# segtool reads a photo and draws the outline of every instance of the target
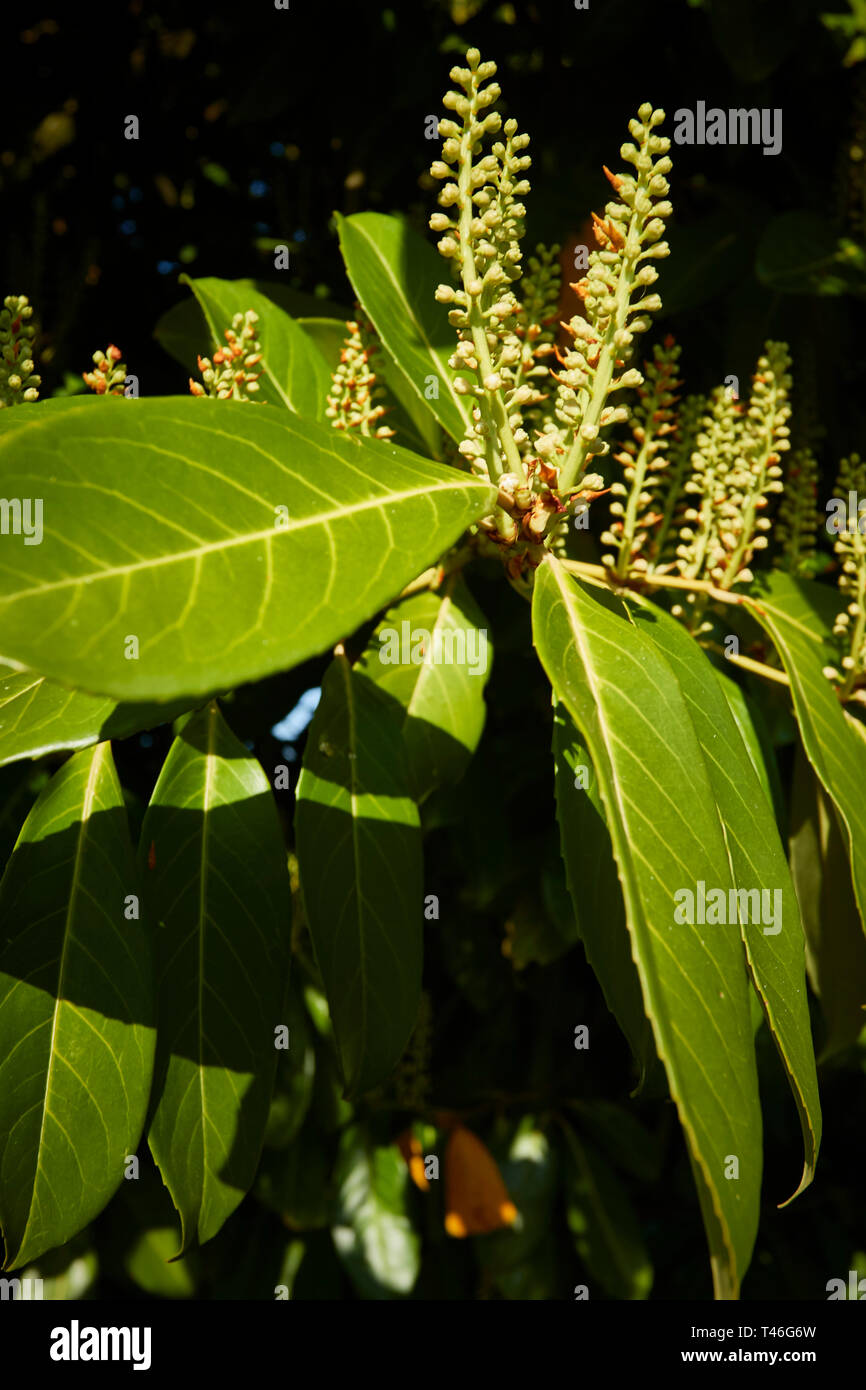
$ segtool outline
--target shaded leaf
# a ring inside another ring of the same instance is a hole
[[[169,722],[188,706],[182,700],[163,705],[151,704],[121,705],[108,698],[71,690],[30,671],[15,669],[0,660],[0,765],[58,750],[78,748],[113,738],[119,739]]]
[[[325,986],[348,1095],[376,1086],[398,1061],[414,1025],[420,996],[423,907],[423,887],[420,826],[417,809],[409,794],[407,770],[400,739],[401,710],[361,673],[353,671],[344,655],[337,657],[324,677],[322,697],[311,726],[298,787],[295,826],[302,891],[309,927]]]
[[[486,621],[461,577],[454,575],[437,591],[428,590],[409,597],[387,610],[359,662],[357,668],[401,707],[403,742],[407,759],[411,794],[419,801],[441,786],[460,780],[480,740],[486,713],[484,694],[492,663],[492,646]]]
[[[639,1223],[624,1186],[588,1140],[579,1137],[569,1124],[563,1124],[570,1164],[566,1179],[567,1218],[577,1251],[589,1272],[614,1299],[637,1300],[648,1298],[652,1286],[653,1269],[641,1235]]]
[[[352,1126],[341,1138],[336,1174],[339,1191],[339,1207],[332,1234],[336,1250],[354,1285],[364,1299],[383,1299],[409,1295],[414,1285],[420,1268],[420,1239],[412,1227],[408,1209],[409,1174],[397,1145],[375,1147],[359,1126]]]
[[[52,779],[28,815],[0,886],[0,1217],[8,1267],[20,1265],[69,1240],[101,1211],[123,1180],[125,1157],[135,1152],[143,1126],[152,1073],[154,1043],[151,957],[147,937],[136,914],[139,889],[122,797],[108,743],[72,756]]]
[[[495,1291],[499,1297],[510,1300],[546,1301],[557,1294],[557,1269],[551,1228],[559,1174],[558,1154],[545,1133],[536,1127],[534,1117],[527,1115],[521,1121],[499,1165],[501,1178],[519,1213],[513,1226],[492,1233],[474,1243],[475,1253],[483,1275],[483,1289]]]
[[[855,242],[837,237],[830,222],[824,216],[805,210],[784,212],[771,220],[764,230],[756,252],[756,274],[759,281],[774,291],[786,294],[838,296],[847,293],[866,295],[866,255]]]
[[[645,1009],[626,922],[622,891],[597,776],[589,753],[578,733],[565,705],[554,696],[553,747],[557,821],[559,826],[561,850],[578,929],[589,962],[600,983],[607,1004],[629,1043],[639,1072],[638,1087],[642,1086],[654,1057],[652,1030]]]
[[[647,1131],[637,1118],[626,1107],[607,1101],[595,1100],[573,1102],[573,1109],[579,1114],[581,1131],[588,1131],[594,1139],[620,1168],[641,1180],[653,1183],[660,1175],[663,1155],[657,1137]]]
[[[841,603],[835,591],[811,581],[791,577],[779,570],[760,576],[755,596],[745,596],[743,600],[773,641],[791,682],[792,699],[805,751],[823,787],[833,801],[844,829],[852,871],[853,883],[862,921],[866,923],[866,807],[862,793],[866,780],[866,745],[849,726],[833,686],[823,674],[823,667],[837,658],[827,640]]]
[[[145,816],[139,858],[147,884],[146,906],[155,931],[159,977],[159,1022],[149,1146],[182,1221],[181,1251],[213,1237],[252,1185],[264,1137],[276,1064],[275,1027],[282,1023],[290,907],[289,881],[282,835],[270,786],[259,764],[235,738],[214,702],[187,721],[169,751]]]
[[[797,750],[793,774],[790,848],[791,868],[806,932],[806,961],[812,986],[820,1001],[827,1028],[822,1060],[854,1044],[866,1024],[866,945],[851,885],[851,874],[835,808],[815,775],[801,748]]]

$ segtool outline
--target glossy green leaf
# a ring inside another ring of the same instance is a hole
[[[768,785],[763,785],[752,759],[759,754],[747,747],[713,666],[681,624],[647,600],[636,598],[630,608],[639,627],[658,647],[675,675],[699,741],[728,850],[734,885],[752,895],[739,909],[741,933],[752,981],[760,998],[798,1110],[803,1137],[805,1163],[795,1196],[812,1181],[821,1137],[821,1115],[806,986],[803,926],[784,848],[775,821]]]
[[[796,579],[778,570],[761,576],[753,596],[744,596],[745,603],[773,641],[790,680],[794,709],[801,733],[804,749],[823,787],[834,802],[846,835],[853,882],[862,922],[866,923],[866,803],[862,792],[866,783],[866,744],[848,725],[834,687],[823,673],[823,667],[839,659],[827,642],[835,616],[843,605],[836,591],[813,581]]]
[[[754,770],[774,811],[780,831],[787,821],[787,812],[773,744],[758,707],[735,680],[713,665],[713,669],[727,701],[729,709],[745,746]]]
[[[455,331],[448,322],[446,308],[434,300],[435,287],[447,278],[438,252],[401,220],[371,211],[344,218],[337,214],[340,243],[349,276],[360,301],[377,333],[419,400],[423,401],[455,442],[462,440],[471,421],[469,398],[458,395],[453,384],[455,374],[447,363],[456,346]]]
[[[100,1212],[123,1181],[126,1156],[135,1153],[144,1122],[152,1075],[154,1042],[151,955],[147,936],[138,918],[140,890],[120,788],[107,742],[72,756],[55,775],[30,812],[0,885],[0,1213],[7,1267],[16,1267],[69,1240]]]
[[[167,705],[152,704],[122,705],[108,698],[71,690],[30,671],[15,669],[0,660],[0,765],[58,750],[81,748],[100,741],[125,738],[135,733],[169,722],[187,707],[186,702],[177,701]]]
[[[0,566],[0,629],[4,657],[64,683],[131,701],[204,695],[287,668],[326,648],[371,616],[444,551],[493,502],[493,489],[456,470],[429,463],[384,442],[354,439],[272,407],[189,398],[138,400],[88,398],[0,412],[0,471],[10,494],[44,499],[42,545],[4,544]]]
[[[209,349],[207,326],[203,321],[202,311],[195,299],[188,295],[181,299],[160,317],[152,334],[166,352],[190,374],[196,370],[197,354],[205,355]],[[306,317],[323,315],[339,321],[349,310],[326,299],[294,290],[280,282],[261,280],[243,279],[229,282],[237,290],[252,290],[269,300],[297,322]],[[190,277],[179,277],[179,283],[187,282]]]
[[[376,684],[402,710],[402,730],[412,796],[419,801],[441,786],[459,781],[480,741],[486,713],[484,693],[492,665],[492,645],[486,621],[463,580],[455,574],[439,590],[416,593],[390,608],[382,619],[358,665],[358,670]]]
[[[643,1241],[638,1220],[624,1187],[609,1165],[586,1138],[580,1138],[569,1124],[563,1126],[569,1163],[565,1186],[568,1224],[577,1250],[591,1277],[597,1280],[612,1297],[624,1300],[641,1300],[649,1296],[653,1280],[653,1268]]]
[[[236,314],[254,310],[258,315],[257,336],[261,346],[261,374],[256,402],[284,408],[309,418],[324,421],[331,376],[321,352],[290,315],[245,282],[235,282],[212,278],[194,279],[181,275],[180,281],[189,285],[204,316],[211,342],[198,350],[203,355],[212,356],[215,349],[226,346],[225,333]]]
[[[646,1013],[627,926],[622,891],[598,781],[589,752],[582,741],[564,703],[554,698],[553,748],[556,806],[562,856],[580,936],[589,962],[598,979],[608,1005],[628,1041],[638,1069],[638,1087],[642,1086],[654,1056],[652,1030]]]
[[[298,789],[295,825],[301,884],[307,919],[325,986],[347,1092],[353,1095],[377,1085],[396,1064],[414,1027],[420,994],[424,897],[419,816],[409,792],[407,769],[400,738],[401,708],[339,655],[324,677],[322,698],[311,725]]]
[[[253,1182],[266,1127],[276,1062],[275,1028],[282,1023],[291,899],[285,849],[271,788],[260,765],[234,737],[214,702],[185,722],[164,763],[144,821],[139,858],[146,881],[146,905],[156,938],[160,1008],[149,1146],[182,1221],[182,1251],[215,1235]]]
[[[636,627],[621,599],[577,584],[551,556],[537,570],[533,606],[534,642],[546,672],[585,740],[594,765],[622,885],[629,933],[647,1011],[688,1145],[710,1247],[716,1296],[735,1299],[752,1251],[758,1220],[761,1173],[761,1119],[740,928],[677,923],[675,894],[687,889],[697,896],[699,882],[727,893],[733,885],[730,864],[711,784],[685,698],[672,669],[655,644]],[[733,1156],[739,1161],[739,1178],[734,1182],[724,1176]]]
[[[409,1295],[417,1278],[420,1265],[420,1239],[412,1227],[408,1207],[410,1174],[397,1146],[375,1146],[360,1127],[354,1126],[343,1133],[336,1171],[339,1209],[332,1233],[336,1250],[358,1292],[366,1299],[385,1299]]]
[[[866,1025],[866,945],[851,884],[851,874],[835,807],[819,782],[800,747],[795,756],[791,801],[790,862],[806,933],[808,971],[812,987],[819,998],[827,1029],[821,1060],[852,1046]]]

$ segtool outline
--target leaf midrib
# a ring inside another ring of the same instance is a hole
[[[418,497],[429,497],[432,492],[450,493],[466,487],[466,480],[459,483],[428,483],[417,488],[384,494],[379,497],[311,516],[282,527],[271,526],[265,529],[201,544],[197,547],[165,556],[143,559],[126,565],[109,567],[92,573],[84,573],[25,589],[14,591],[0,596],[0,603],[8,603],[19,599],[95,581],[127,575],[144,570],[151,570],[162,566],[194,560],[209,554],[290,534],[318,524],[327,525],[344,517],[353,517],[362,512],[372,510],[383,511],[394,503]]]
[[[79,892],[82,866],[97,782],[107,744],[102,743],[94,749],[83,799],[65,922],[49,1046],[49,1061],[37,1149],[37,1159],[30,1204],[24,1226],[25,1233],[29,1227],[36,1197],[39,1176],[42,1172],[42,1151],[56,1056],[56,1038],[61,1006],[65,999],[64,991],[68,949],[73,930],[73,922]]]

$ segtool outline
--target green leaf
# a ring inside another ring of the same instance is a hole
[[[811,984],[820,1001],[827,1028],[821,1061],[853,1045],[866,1025],[866,945],[851,884],[851,874],[835,808],[819,782],[800,747],[795,756],[791,802],[790,854],[792,875],[796,887],[806,934],[806,958]]]
[[[0,616],[4,657],[69,685],[131,701],[204,695],[290,667],[330,646],[379,610],[493,504],[493,489],[454,469],[432,464],[384,442],[346,438],[335,431],[270,407],[190,398],[138,400],[93,397],[79,401],[47,401],[29,409],[0,411],[0,468],[9,494],[44,499],[45,530],[41,546],[5,544],[0,569]],[[138,640],[138,657],[130,656],[132,636]]]
[[[424,897],[419,816],[408,789],[408,775],[400,737],[401,708],[339,655],[325,674],[320,703],[311,725],[298,787],[295,826],[301,885],[307,918],[326,990],[347,1093],[353,1095],[377,1085],[396,1064],[414,1027],[420,996]]]
[[[484,694],[492,662],[489,630],[484,617],[461,577],[454,575],[438,590],[418,593],[393,606],[385,614],[358,664],[358,669],[399,705],[402,715],[402,736],[408,764],[410,790],[418,802],[438,788],[459,781],[480,741],[486,713]]]
[[[181,1252],[214,1236],[252,1184],[265,1132],[276,1063],[275,1027],[286,1022],[281,1013],[284,996],[290,905],[289,880],[281,829],[270,786],[260,765],[236,739],[213,702],[186,722],[167,755],[144,819],[139,857],[147,883],[146,906],[155,931],[159,980],[159,1020],[150,1147],[182,1222]]]
[[[652,1287],[653,1269],[643,1241],[637,1217],[622,1184],[602,1157],[586,1139],[580,1139],[570,1125],[563,1124],[570,1164],[566,1180],[567,1219],[577,1251],[589,1272],[613,1298],[628,1300],[646,1300]]]
[[[420,1239],[412,1227],[408,1212],[409,1176],[405,1161],[396,1146],[375,1147],[359,1126],[352,1126],[341,1138],[336,1174],[339,1191],[339,1209],[332,1233],[337,1252],[356,1288],[363,1298],[379,1300],[408,1295],[414,1286],[420,1267]]]
[[[834,687],[823,673],[823,667],[838,657],[827,641],[841,604],[836,591],[808,580],[794,578],[778,570],[760,576],[755,595],[743,595],[745,604],[774,642],[790,681],[795,715],[799,725],[804,749],[819,779],[837,809],[846,838],[854,886],[862,922],[866,923],[866,806],[862,795],[866,782],[866,745],[848,725]]]
[[[737,78],[747,83],[757,83],[767,78],[784,62],[798,41],[800,28],[813,11],[811,0],[713,0],[710,10],[710,21],[714,40]]]
[[[195,372],[198,354],[204,355],[208,349],[207,325],[203,321],[203,313],[194,297],[184,297],[161,316],[156,325],[153,335],[167,353],[189,373]],[[325,315],[330,319],[343,320],[349,311],[322,298],[293,290],[281,283],[248,279],[230,281],[236,290],[253,291],[266,298],[299,323],[305,317]],[[179,283],[189,282],[189,277],[179,277]]]
[[[734,718],[717,672],[684,627],[649,601],[635,598],[632,611],[637,624],[659,648],[677,679],[699,741],[728,850],[734,884],[740,890],[759,895],[760,913],[755,910],[755,897],[748,898],[748,906],[738,906],[741,933],[752,981],[760,998],[799,1113],[804,1143],[804,1165],[796,1196],[812,1181],[821,1137],[821,1114],[806,987],[803,926],[782,840],[778,832],[768,785],[763,784],[754,764],[756,739],[751,737],[751,753]],[[773,923],[766,923],[763,893],[772,893]]]
[[[537,570],[533,603],[534,641],[544,668],[586,742],[594,765],[623,888],[628,927],[646,1006],[689,1150],[709,1241],[717,1298],[735,1298],[750,1258],[758,1222],[761,1170],[761,1116],[740,931],[676,923],[677,892],[696,892],[699,881],[726,892],[733,886],[728,855],[706,767],[685,698],[669,665],[653,642],[638,630],[623,603],[604,590],[591,590],[575,583],[551,556]],[[739,1160],[738,1181],[725,1177],[732,1156]]]
[[[154,1042],[151,956],[147,936],[137,917],[139,887],[120,788],[107,742],[71,757],[50,781],[26,820],[0,886],[0,1216],[8,1268],[18,1266],[69,1240],[100,1212],[123,1181],[126,1156],[135,1153],[144,1122],[152,1075]]]
[[[655,1056],[651,1025],[647,1017],[626,922],[622,890],[595,769],[588,750],[580,738],[565,705],[554,697],[553,746],[556,805],[562,856],[578,928],[588,961],[599,981],[608,1006],[628,1041],[638,1069],[638,1090],[642,1087]]]
[[[190,1298],[196,1293],[196,1269],[189,1259],[173,1260],[177,1243],[177,1231],[173,1225],[162,1227],[152,1227],[142,1231],[134,1240],[124,1258],[124,1266],[130,1280],[147,1293],[162,1298]]]
[[[211,341],[208,349],[199,349],[202,355],[212,356],[215,349],[226,347],[225,330],[230,328],[234,315],[253,309],[258,315],[257,335],[262,351],[261,372],[256,402],[284,408],[309,418],[324,421],[331,376],[321,352],[290,315],[245,282],[234,282],[213,278],[193,279],[182,274],[180,281],[189,285],[203,313]]]
[[[780,833],[787,822],[787,812],[773,744],[759,708],[749,697],[739,684],[713,664],[713,669],[723,691],[733,718],[748,753],[750,760],[763,789],[773,808]]]
[[[33,672],[12,667],[0,659],[0,765],[39,756],[47,752],[84,747],[99,741],[122,738],[169,722],[188,707],[188,702],[178,701],[165,706],[151,703],[120,705],[110,699],[68,689]]]
[[[595,1099],[594,1100],[573,1102],[571,1107],[579,1114],[582,1129],[586,1129],[616,1164],[626,1172],[646,1182],[655,1183],[660,1176],[663,1160],[663,1153],[658,1138],[647,1130],[629,1109],[613,1102]]]
[[[773,291],[785,294],[837,296],[849,293],[862,296],[866,291],[866,258],[862,247],[853,241],[837,237],[830,222],[822,215],[806,210],[792,210],[774,217],[765,228],[757,249],[755,271],[759,281]]]
[[[516,1301],[547,1301],[557,1295],[557,1272],[552,1228],[559,1175],[559,1154],[544,1132],[537,1127],[533,1115],[525,1115],[512,1138],[506,1154],[498,1164],[509,1198],[517,1208],[518,1215],[513,1225],[493,1231],[475,1241],[475,1254],[487,1283],[491,1283],[501,1298]]]
[[[456,346],[455,330],[449,325],[445,308],[434,300],[435,288],[444,278],[438,253],[401,220],[373,212],[364,212],[345,218],[336,214],[341,247],[348,273],[360,301],[378,335],[418,399],[426,405],[453,440],[461,442],[471,421],[469,401],[454,390],[454,374],[447,363]],[[435,388],[438,394],[431,397],[426,392]]]
[[[310,1230],[327,1227],[331,1218],[333,1197],[331,1182],[334,1160],[332,1146],[319,1131],[307,1125],[287,1149],[279,1151],[265,1151],[256,1180],[256,1197],[268,1208],[278,1213],[286,1227],[295,1230]]]
[[[91,1297],[99,1272],[99,1260],[93,1245],[91,1231],[87,1229],[71,1241],[41,1256],[37,1262],[22,1269],[17,1276],[21,1281],[23,1293],[29,1286],[23,1282],[30,1280],[29,1289],[34,1289],[33,1281],[38,1279],[42,1281],[40,1297],[46,1301],[77,1301]]]
[[[301,1128],[312,1100],[316,1075],[316,1056],[310,1022],[300,996],[294,989],[289,992],[286,1009],[286,1022],[289,1032],[289,1047],[284,1050],[279,1050],[274,1094],[271,1103],[264,1143],[266,1148],[284,1149],[292,1144]]]

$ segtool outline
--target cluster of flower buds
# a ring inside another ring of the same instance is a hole
[[[532,161],[524,152],[530,138],[518,132],[517,122],[487,109],[501,96],[494,62],[482,63],[477,48],[466,54],[467,68],[454,67],[449,75],[460,91],[450,90],[443,103],[458,119],[445,118],[438,123],[443,141],[440,158],[431,165],[432,177],[445,181],[437,199],[443,211],[432,214],[430,228],[444,234],[438,243],[439,252],[458,270],[459,286],[441,284],[436,291],[437,301],[450,306],[448,319],[458,331],[458,346],[449,364],[459,373],[454,384],[457,392],[475,397],[472,426],[460,448],[475,470],[496,480],[503,472],[517,471],[527,438],[521,410],[543,398],[520,374],[525,356],[517,330],[520,306],[511,286],[520,277],[525,208],[522,200],[531,185],[523,176]],[[504,137],[483,153],[485,140],[501,131]]]
[[[690,459],[691,473],[683,486],[686,504],[680,515],[679,541],[676,552],[680,574],[691,579],[701,579],[709,566],[717,566],[727,553],[718,538],[717,514],[725,498],[725,480],[729,471],[734,467],[738,452],[738,425],[743,414],[730,392],[723,387],[718,387],[712,392],[694,438],[694,449]]]
[[[787,568],[793,575],[812,575],[817,554],[816,533],[825,521],[817,506],[817,497],[819,474],[817,461],[811,449],[804,447],[792,450],[784,481],[784,491],[774,529],[774,537],[781,545]]]
[[[771,496],[783,492],[781,454],[790,449],[790,416],[791,358],[786,343],[768,342],[758,362],[748,408],[743,421],[741,454],[726,478],[727,494],[719,509],[718,534],[726,554],[721,573],[713,566],[709,576],[723,588],[753,580],[749,567],[753,553],[767,548],[772,524],[766,513]]]
[[[615,500],[610,505],[611,525],[601,536],[602,543],[613,547],[614,553],[603,555],[603,561],[620,580],[632,573],[645,573],[649,565],[645,549],[663,517],[660,495],[670,458],[668,450],[676,430],[675,408],[680,384],[676,376],[680,349],[669,335],[663,345],[655,346],[653,360],[646,363],[644,384],[638,388],[639,402],[631,414],[631,438],[614,458],[623,467],[625,482],[614,482],[609,490]]]
[[[94,370],[82,374],[83,382],[98,395],[124,395],[127,367],[122,361],[122,353],[118,347],[110,344],[105,353],[98,349],[92,356]]]
[[[0,313],[0,408],[37,401],[42,378],[35,373],[34,346],[35,330],[31,323],[33,310],[26,295],[10,295],[5,298]]]
[[[767,548],[771,522],[765,513],[772,495],[783,491],[780,455],[789,448],[790,357],[785,343],[768,342],[757,366],[748,408],[739,405],[728,388],[717,388],[695,441],[692,476],[685,486],[685,492],[695,495],[696,505],[685,510],[677,550],[682,575],[695,579],[707,578],[722,589],[754,579],[749,566],[754,552]]]
[[[531,380],[535,381],[539,391],[549,383],[551,374],[548,363],[555,353],[555,343],[562,278],[559,260],[560,246],[539,244],[527,260],[527,268],[520,283],[520,301],[514,335],[520,349],[520,359],[514,371],[515,387]],[[538,427],[551,424],[544,417],[544,405],[549,396],[538,394],[525,403],[521,410],[523,430],[517,435],[524,458],[534,452],[534,445],[526,432],[543,433]]]
[[[393,437],[394,431],[386,425],[377,423],[387,412],[387,407],[380,402],[385,393],[384,388],[377,385],[377,376],[370,366],[370,360],[378,347],[370,324],[359,319],[347,322],[348,337],[344,341],[339,363],[333,374],[333,383],[329,391],[326,414],[336,429],[353,429],[364,435],[382,439]]]
[[[259,379],[262,374],[262,352],[257,336],[258,315],[253,309],[233,316],[231,327],[224,332],[226,347],[217,348],[212,359],[200,356],[197,360],[204,386],[190,378],[190,392],[196,396],[208,396],[218,399],[250,400],[259,390]]]
[[[624,407],[610,405],[609,398],[617,390],[642,384],[641,374],[635,369],[622,370],[634,349],[634,336],[649,329],[652,313],[661,308],[661,297],[650,289],[659,277],[653,262],[669,255],[668,245],[662,238],[673,206],[667,201],[670,141],[654,132],[664,119],[664,112],[645,103],[628,126],[635,142],[622,145],[621,158],[634,167],[634,175],[605,172],[616,193],[616,200],[605,205],[604,217],[594,216],[597,249],[590,255],[587,273],[575,287],[583,301],[586,317],[574,316],[567,327],[575,345],[561,357],[563,371],[558,374],[556,416],[569,442],[566,457],[560,471],[562,486],[569,489],[578,480],[591,457],[606,454],[609,448],[600,431],[629,415]]]
[[[645,557],[648,562],[647,573],[666,573],[680,569],[680,561],[675,552],[680,527],[685,525],[684,512],[691,509],[691,497],[684,491],[692,471],[692,461],[696,448],[696,441],[709,406],[707,398],[701,395],[690,395],[683,400],[677,411],[674,430],[666,450],[669,467],[660,475],[662,515],[645,548]]]
[[[834,547],[840,563],[838,582],[840,593],[850,600],[836,619],[833,630],[843,652],[840,663],[842,671],[832,666],[824,667],[824,673],[838,688],[841,699],[848,698],[866,674],[866,534],[860,531],[859,503],[855,514],[848,514],[845,524],[837,523]],[[866,461],[856,455],[841,461],[836,487],[837,494],[847,499],[852,492],[858,499],[866,496]]]

